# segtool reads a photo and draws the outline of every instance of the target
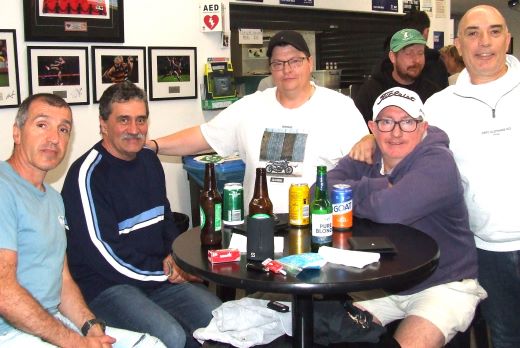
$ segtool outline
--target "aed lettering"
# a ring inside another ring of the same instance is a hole
[[[333,212],[337,212],[350,211],[352,208],[352,201],[347,202],[338,204],[333,204]]]
[[[207,5],[208,4],[204,5],[203,11],[207,12],[208,11],[212,11],[210,12],[217,11],[219,10],[219,5],[217,4],[211,4]]]

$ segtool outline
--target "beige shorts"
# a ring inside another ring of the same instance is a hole
[[[421,317],[431,322],[443,333],[446,343],[450,341],[456,333],[465,331],[469,326],[474,316],[475,310],[479,302],[487,297],[487,293],[475,279],[466,279],[461,281],[453,282],[432,287],[411,295],[393,295],[354,302],[358,306],[362,307],[371,313],[384,325],[396,320],[413,315]],[[370,293],[354,293],[353,298],[357,299],[362,297],[368,298],[362,294],[368,295]]]

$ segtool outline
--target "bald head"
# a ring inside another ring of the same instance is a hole
[[[502,14],[495,7],[488,5],[478,5],[468,10],[463,16],[460,21],[458,26],[457,35],[459,36],[461,35],[461,31],[465,28],[467,24],[468,18],[473,18],[471,17],[479,14],[487,16],[492,16],[497,18],[504,26],[507,32],[508,30],[507,25],[505,20]]]
[[[487,5],[479,5],[468,10],[461,19],[458,29],[458,35],[455,40],[455,44],[463,59],[470,77],[472,84],[480,84],[494,81],[507,73],[506,54],[509,46],[510,36],[505,20],[501,13],[494,7]]]

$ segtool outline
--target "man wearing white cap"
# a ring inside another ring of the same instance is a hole
[[[467,209],[464,200],[461,178],[451,152],[448,148],[449,140],[445,132],[427,124],[423,110],[423,103],[415,92],[395,86],[378,96],[373,106],[373,119],[367,123],[375,138],[377,146],[373,164],[356,161],[347,156],[341,160],[335,168],[328,173],[329,189],[335,184],[343,183],[351,185],[353,190],[353,211],[356,216],[383,223],[399,223],[413,227],[434,238],[439,247],[440,253],[439,265],[432,275],[420,283],[396,294],[378,294],[377,298],[364,294],[350,294],[357,300],[356,305],[372,313],[375,319],[385,325],[395,320],[403,319],[394,335],[395,340],[403,347],[442,347],[459,331],[465,331],[471,323],[477,304],[488,295],[477,281],[477,263],[475,243],[469,225]]]

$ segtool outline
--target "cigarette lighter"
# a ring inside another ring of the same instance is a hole
[[[279,262],[278,261],[267,258],[262,263],[265,267],[269,269],[269,271],[273,272],[274,273],[279,273],[283,275],[286,275],[286,271],[283,270],[283,265]]]

